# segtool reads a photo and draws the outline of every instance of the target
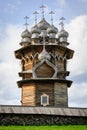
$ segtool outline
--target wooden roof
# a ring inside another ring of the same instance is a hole
[[[33,78],[29,79],[24,79],[17,82],[18,86],[21,87],[22,85],[23,84],[33,82],[41,82],[39,81],[44,82],[51,82],[58,81],[60,83],[66,83],[68,87],[70,87],[72,83],[72,82],[73,81],[64,79],[52,78]]]
[[[23,106],[15,106],[5,105],[1,105],[0,108],[0,113],[7,114],[40,114],[49,115],[53,115],[68,116],[78,116],[87,117],[87,108],[64,108],[50,107],[29,107],[25,106],[27,107]]]
[[[15,51],[15,57],[19,59],[21,59],[22,54],[26,52],[26,50],[30,51],[34,49],[37,49],[39,47],[43,47],[43,44],[33,44],[35,45],[31,44],[33,45],[26,46],[19,49]],[[46,44],[46,46],[45,44],[46,48],[50,48],[51,49],[56,48],[54,49],[58,48],[58,49],[66,51],[67,55],[67,59],[71,59],[73,57],[74,51],[64,46],[56,44]]]

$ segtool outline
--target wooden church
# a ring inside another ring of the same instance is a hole
[[[15,57],[21,61],[21,72],[19,72],[19,76],[23,79],[17,82],[19,88],[21,88],[21,104],[24,106],[45,106],[50,107],[48,106],[55,107],[68,107],[68,87],[70,87],[73,81],[67,80],[67,76],[69,76],[69,71],[67,71],[67,61],[73,57],[73,55],[74,51],[68,48],[69,43],[67,41],[68,36],[68,32],[64,29],[64,20],[63,16],[60,20],[61,20],[60,24],[61,28],[60,31],[54,26],[53,21],[53,16],[54,12],[52,11],[50,12],[51,18],[51,24],[47,22],[44,16],[44,10],[45,6],[41,5],[42,12],[42,16],[41,20],[37,23],[37,16],[38,12],[36,11],[34,12],[35,16],[35,25],[29,30],[27,25],[28,25],[27,21],[28,17],[27,16],[25,17],[26,21],[25,26],[26,24],[26,27],[24,31],[21,35],[22,39],[20,43],[21,47],[21,48],[15,51]]]

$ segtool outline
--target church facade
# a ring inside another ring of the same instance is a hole
[[[26,21],[25,26],[26,24],[26,27],[24,31],[23,31],[21,35],[22,39],[20,43],[21,47],[21,48],[15,51],[15,57],[21,61],[21,72],[19,72],[19,76],[23,79],[17,82],[19,88],[21,88],[21,104],[24,106],[42,106],[61,107],[68,107],[68,87],[70,87],[73,81],[67,80],[67,76],[69,76],[69,71],[67,71],[67,61],[73,57],[73,55],[74,51],[68,48],[69,43],[67,41],[68,35],[69,35],[67,31],[65,31],[64,26],[64,20],[63,16],[60,20],[61,20],[60,24],[61,28],[58,32],[58,28],[54,26],[53,21],[53,11],[50,12],[51,16],[51,24],[47,22],[44,16],[44,10],[45,6],[41,6],[42,10],[42,16],[41,20],[37,23],[37,16],[38,12],[34,11],[35,17],[35,25],[29,30],[27,26],[27,21],[28,17],[27,16],[25,17]]]

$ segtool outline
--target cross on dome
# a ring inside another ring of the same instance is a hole
[[[43,5],[39,7],[42,8],[42,18],[44,18],[44,8],[45,8],[47,7]]]
[[[32,14],[35,14],[35,26],[37,23],[37,14],[40,14],[36,11]]]
[[[64,30],[64,22],[65,18],[63,17],[60,18],[61,22],[58,24],[61,25],[61,30]]]
[[[51,25],[53,25],[53,14],[56,14],[52,11],[48,13],[51,15]]]
[[[24,24],[26,28],[27,29],[28,29],[28,25],[27,20],[30,18],[27,16],[24,17],[25,21],[25,24]]]

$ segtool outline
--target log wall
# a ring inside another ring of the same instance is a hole
[[[52,83],[46,83],[48,82],[44,83],[45,82],[41,83],[37,83],[36,86],[37,90],[36,88],[36,104],[37,106],[41,106],[41,95],[45,94],[49,96],[49,106],[54,106],[54,84]]]
[[[55,82],[54,87],[54,96],[55,106],[62,107],[68,107],[68,100],[67,89],[67,85],[63,83],[61,83]]]
[[[35,106],[35,99],[36,93],[35,95],[36,92],[35,83],[30,83],[28,84],[24,84],[22,87],[22,105],[31,106]]]

